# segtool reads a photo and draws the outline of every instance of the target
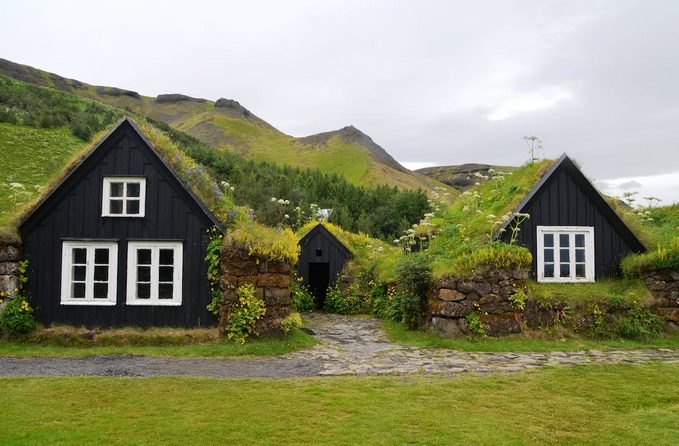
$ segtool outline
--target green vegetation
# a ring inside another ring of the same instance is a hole
[[[503,223],[515,217],[511,213],[525,195],[536,183],[551,165],[554,161],[546,160],[541,162],[525,165],[511,172],[499,172],[491,171],[487,177],[479,177],[479,184],[472,189],[464,192],[461,197],[432,221],[440,225],[440,232],[430,244],[433,273],[435,277],[447,274],[465,275],[486,267],[524,267],[530,265],[531,255],[524,247],[490,242]],[[515,225],[507,230],[517,230]]]
[[[625,274],[629,277],[635,277],[646,271],[661,269],[679,269],[679,236],[673,236],[666,244],[662,245],[658,244],[657,248],[646,253],[642,254],[635,254],[627,256],[622,262],[622,268]]]
[[[31,356],[82,357],[128,354],[154,356],[193,357],[264,356],[274,356],[313,346],[317,343],[314,338],[294,328],[287,335],[280,337],[262,337],[250,339],[246,344],[222,341],[214,328],[181,329],[165,328],[150,328],[146,329],[130,327],[117,329],[97,330],[80,329],[66,326],[56,326],[45,329],[39,329],[21,341],[0,341],[0,356]]]
[[[36,322],[33,314],[33,310],[26,299],[18,296],[9,300],[0,313],[0,336],[4,338],[15,338],[23,336],[34,330],[36,326]],[[0,303],[4,300],[0,296]]]
[[[228,340],[233,340],[243,345],[255,330],[255,324],[266,313],[266,307],[265,303],[262,299],[255,296],[255,287],[251,284],[246,284],[237,288],[236,295],[238,300],[229,314],[225,329]]]
[[[290,297],[290,306],[294,309],[300,312],[309,312],[315,310],[315,305],[314,298],[306,288],[303,283],[303,278],[299,277],[295,272],[293,272],[290,283],[291,294]]]
[[[424,348],[447,349],[475,352],[536,352],[623,349],[668,348],[679,348],[679,334],[667,334],[651,337],[625,337],[617,336],[600,339],[593,338],[584,333],[579,334],[563,327],[556,326],[543,330],[528,330],[523,333],[499,337],[474,336],[470,337],[458,337],[454,338],[446,337],[432,330],[409,330],[402,324],[388,320],[383,320],[382,325],[388,337],[392,342]]]
[[[551,308],[556,304],[564,304],[572,307],[592,305],[598,303],[603,303],[610,306],[627,307],[637,304],[643,305],[650,303],[651,295],[644,283],[640,280],[617,280],[606,279],[590,283],[538,283],[530,280],[528,287],[530,295],[541,308]]]
[[[232,230],[224,238],[224,242],[223,249],[240,248],[246,249],[250,255],[254,256],[267,258],[273,261],[287,262],[292,264],[296,263],[298,255],[299,248],[297,244],[298,241],[293,232],[288,228],[272,228],[253,221],[243,220]]]
[[[595,366],[539,369],[515,375],[466,376],[454,379],[439,377],[387,377],[287,380],[220,380],[193,378],[7,378],[0,380],[0,390],[6,415],[0,419],[0,442],[4,444],[101,444],[131,444],[142,440],[146,444],[210,444],[216,441],[232,444],[321,445],[350,444],[355,445],[420,444],[436,445],[471,444],[493,445],[500,444],[597,444],[673,445],[679,436],[679,388],[676,384],[678,365],[641,365]]]
[[[91,101],[85,100],[50,89],[17,81],[4,76],[0,76],[0,122],[39,128],[58,128],[65,127],[69,128],[73,135],[87,142],[93,134],[109,126],[122,116],[119,110]]]

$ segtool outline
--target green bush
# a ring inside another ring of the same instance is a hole
[[[663,328],[664,322],[662,318],[651,312],[646,308],[636,305],[629,309],[626,316],[622,318],[618,321],[617,331],[620,336],[625,338],[639,340],[647,340],[660,334]]]
[[[35,329],[36,325],[36,321],[34,317],[33,311],[26,299],[22,297],[15,297],[7,302],[4,308],[0,313],[0,332],[4,337],[13,338],[20,337],[29,333]]]
[[[465,323],[466,327],[468,331],[470,337],[477,338],[485,336],[485,330],[481,321],[480,314],[478,311],[472,311],[466,316]]]
[[[397,291],[391,303],[392,317],[396,320],[405,324],[408,328],[413,329],[419,328],[423,322],[426,310],[426,305],[431,279],[431,268],[426,256],[422,254],[412,254],[404,257],[400,260],[396,267],[396,283]]]
[[[326,296],[324,302],[324,310],[330,313],[342,314],[346,314],[347,312],[341,285],[340,281],[336,281],[327,291]]]
[[[295,274],[294,273],[291,282],[291,289],[290,304],[293,309],[302,312],[309,312],[315,309],[314,297],[309,292],[302,283],[303,279]]]
[[[284,318],[281,322],[281,331],[285,334],[290,332],[296,328],[300,328],[304,325],[300,314],[295,311]]]
[[[629,277],[635,277],[646,271],[657,269],[679,269],[679,237],[673,237],[668,246],[664,246],[658,245],[656,249],[643,254],[632,254],[625,257],[621,263],[624,274]]]
[[[235,341],[244,344],[248,338],[254,331],[256,321],[260,319],[266,312],[265,302],[255,296],[255,287],[251,284],[246,284],[239,287],[237,291],[238,302],[228,318],[226,330],[227,339]]]

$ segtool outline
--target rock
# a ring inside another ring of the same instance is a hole
[[[480,315],[481,323],[483,324],[486,334],[490,336],[501,336],[513,333],[520,333],[521,331],[520,325],[514,313],[503,313],[501,314],[490,314],[486,315],[484,314]]]
[[[473,291],[477,293],[479,296],[483,296],[488,294],[491,293],[491,289],[492,289],[491,285],[487,282],[479,282],[474,284]]]
[[[481,308],[484,312],[495,313],[501,313],[508,312],[512,310],[511,304],[506,300],[500,296],[492,294],[487,294],[489,295],[484,296],[479,300],[479,304]]]
[[[161,94],[155,98],[154,102],[158,104],[167,103],[174,103],[187,101],[192,102],[202,103],[206,102],[206,99],[192,97],[181,94]]]
[[[258,265],[254,262],[245,262],[236,258],[236,259],[221,260],[220,264],[221,274],[240,276],[252,275],[256,275],[258,271]]]
[[[677,281],[679,281],[679,270],[671,270],[670,272],[670,276],[672,280]]]
[[[267,306],[276,306],[289,305],[290,301],[290,297],[291,291],[289,288],[266,288],[264,291],[264,296]]]
[[[18,275],[19,271],[19,263],[17,262],[0,262],[0,275]]]
[[[433,285],[434,285],[434,288],[443,288],[456,289],[456,283],[455,279],[449,276],[444,276],[436,281]]]
[[[268,272],[271,273],[286,274],[290,274],[291,270],[292,269],[290,264],[289,263],[279,262],[268,262]]]
[[[231,99],[219,98],[215,103],[215,108],[227,109],[233,111],[237,112],[237,113],[247,117],[251,115],[250,111],[248,110],[236,101]]]
[[[679,322],[679,308],[673,307],[668,308],[666,307],[659,308],[652,308],[651,311],[661,317],[666,321]]]
[[[445,288],[441,288],[438,293],[438,299],[445,301],[460,301],[465,299],[465,294],[459,291],[452,289]]]
[[[258,286],[266,287],[283,288],[288,288],[290,284],[290,274],[283,274],[263,273],[258,275],[257,282]]]
[[[494,294],[501,294],[501,290],[502,288],[497,284],[495,283],[491,285],[491,293]]]
[[[221,275],[219,282],[220,290],[235,289],[238,285],[238,278],[237,276],[229,275]]]
[[[6,276],[0,276],[0,292],[6,293],[10,293],[12,296],[16,289],[18,289],[19,285],[18,277],[13,275]]]
[[[466,300],[470,302],[478,302],[480,298],[480,296],[473,291],[466,293]]]
[[[472,291],[474,288],[474,282],[468,281],[459,281],[457,284],[457,289],[462,292],[466,293]]]
[[[431,321],[431,325],[436,331],[445,336],[451,337],[455,337],[463,334],[457,320],[453,319],[449,319],[437,317],[433,317]]]
[[[515,279],[520,280],[526,280],[528,279],[530,275],[530,271],[527,269],[517,269],[519,270],[514,270],[513,273],[512,277]]]
[[[247,284],[251,284],[256,287],[258,281],[258,277],[254,275],[248,276],[239,276],[238,279],[238,287],[240,287]]]
[[[128,96],[137,99],[142,99],[139,93],[114,87],[110,87],[96,86],[96,93],[99,95],[104,95],[117,97],[122,96]]]
[[[465,317],[470,313],[470,308],[466,305],[460,303],[452,302],[448,302],[437,300],[435,301],[431,301],[429,306],[431,314],[436,316],[453,317]]]
[[[654,280],[647,284],[650,291],[661,291],[665,289],[666,283],[667,282],[656,280]]]
[[[504,297],[507,298],[513,295],[516,291],[515,287],[513,286],[504,286],[506,287],[502,287],[500,292],[499,294]]]
[[[540,308],[533,299],[527,299],[523,314],[523,319],[530,328],[535,329],[543,328],[553,324],[554,320],[554,312]]]
[[[20,261],[20,249],[15,246],[11,245],[0,245],[0,262],[5,262]]]

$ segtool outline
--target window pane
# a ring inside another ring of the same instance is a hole
[[[544,234],[544,246],[547,247],[553,247],[554,243],[554,235],[552,234]]]
[[[169,283],[171,284],[159,284],[159,296],[158,294],[159,299],[172,299],[173,297],[173,284]]]
[[[72,286],[72,297],[75,298],[85,298],[85,283],[73,283]]]
[[[73,264],[85,264],[86,262],[86,256],[87,258],[86,249],[84,248],[74,248],[72,252],[73,262]]]
[[[94,273],[94,280],[97,281],[107,281],[108,279],[108,266],[95,266]]]
[[[138,183],[127,183],[127,197],[139,197],[140,195],[140,184]]]
[[[95,264],[106,265],[108,265],[109,261],[109,250],[107,249],[95,249]]]
[[[159,281],[162,282],[172,282],[173,280],[173,271],[175,269],[171,266],[160,266],[159,269]]]
[[[139,200],[128,200],[126,203],[126,213],[130,215],[136,215],[140,213],[139,210],[140,206],[139,205]]]
[[[576,276],[576,277],[580,277],[582,278],[586,277],[585,269],[585,265],[583,264],[576,264],[575,268]]]
[[[544,276],[547,277],[554,277],[554,265],[552,264],[545,264],[544,267]]]
[[[86,279],[86,267],[84,266],[73,266],[72,276],[72,280],[75,281],[85,281]]]
[[[569,262],[569,249],[560,249],[560,262]]]
[[[560,267],[560,277],[569,277],[570,275],[570,265],[568,264],[561,264]]]
[[[123,183],[119,182],[114,182],[116,183],[110,183],[110,197],[122,197],[123,195]]]
[[[160,265],[173,265],[174,263],[174,250],[172,249],[160,249],[159,256],[159,261]]]
[[[106,283],[94,283],[94,289],[93,293],[95,299],[106,299],[108,296],[108,284]]]
[[[137,252],[137,264],[151,265],[151,249],[138,249]]]
[[[585,262],[585,250],[583,249],[576,249],[575,254],[575,261],[578,262]]]
[[[544,252],[544,261],[547,262],[554,262],[554,250],[552,249],[545,249]]]
[[[110,214],[122,214],[123,207],[123,203],[122,200],[110,200],[110,204],[109,209]]]
[[[569,245],[569,234],[559,234],[559,241],[560,247],[568,247]]]
[[[148,266],[138,266],[137,271],[137,281],[140,282],[150,282],[151,278],[150,280],[151,272],[150,274],[151,268]]]
[[[576,234],[575,237],[575,246],[578,247],[584,247],[585,245],[585,235],[583,234]]]
[[[142,299],[149,299],[150,297],[150,284],[137,284],[137,298]]]

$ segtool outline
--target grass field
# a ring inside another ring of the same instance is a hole
[[[417,330],[409,330],[401,324],[387,320],[383,320],[382,325],[389,339],[394,342],[424,348],[450,349],[464,351],[511,352],[535,352],[622,349],[667,348],[679,348],[679,333],[671,334],[667,333],[651,340],[605,339],[599,340],[586,338],[566,331],[552,333],[548,331],[539,331],[500,337],[485,337],[478,339],[471,339],[465,336],[454,338],[444,337],[433,331]]]
[[[0,420],[0,443],[5,445],[22,444],[154,444],[387,445],[419,444],[426,445],[479,444],[488,445],[551,444],[674,445],[679,437],[679,365],[645,365],[593,366],[535,370],[515,375],[470,376],[451,379],[431,376],[309,379],[271,381],[255,380],[216,380],[193,378],[0,378],[0,405],[4,412]]]
[[[154,356],[183,357],[221,357],[244,356],[276,356],[316,345],[316,339],[298,329],[281,338],[267,338],[251,339],[245,345],[216,339],[216,329],[212,329],[215,339],[194,339],[193,341],[176,339],[183,332],[177,329],[177,336],[155,336],[136,337],[115,332],[101,336],[93,342],[83,342],[79,339],[64,340],[50,339],[40,342],[22,342],[0,341],[0,356],[12,356],[35,357],[39,356],[58,357],[81,357],[128,354]],[[182,330],[186,333],[191,331]]]

